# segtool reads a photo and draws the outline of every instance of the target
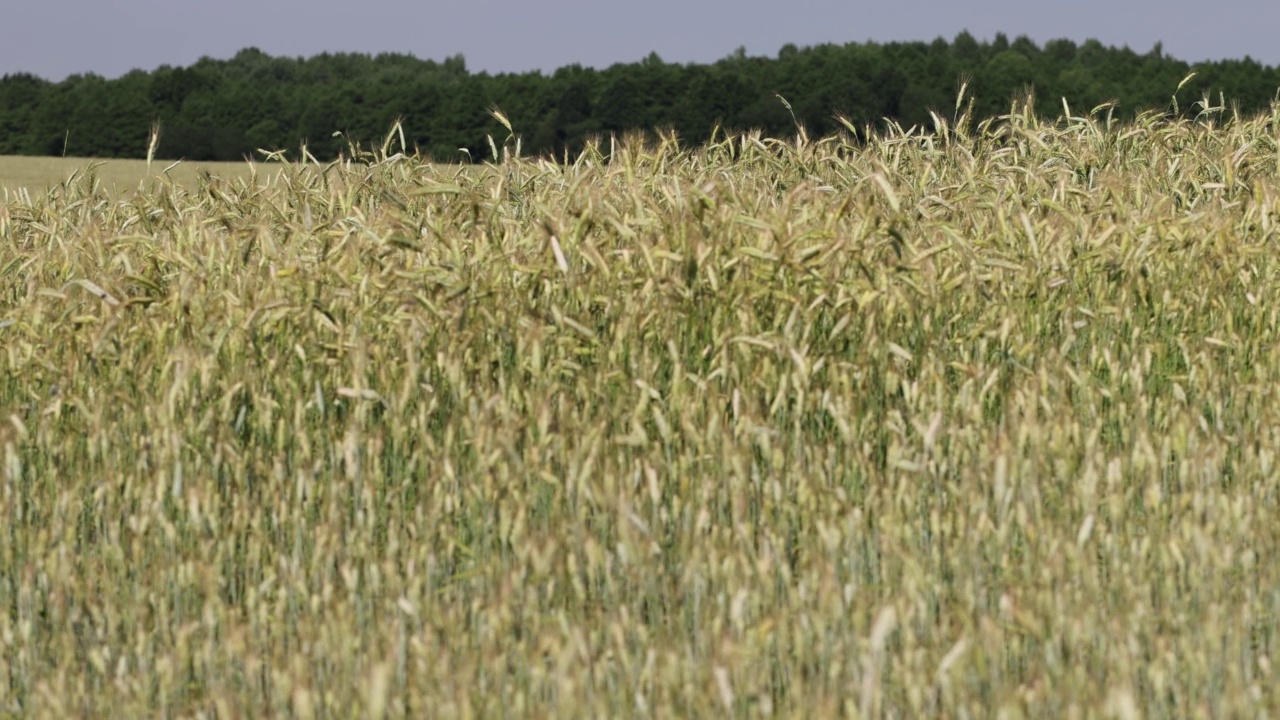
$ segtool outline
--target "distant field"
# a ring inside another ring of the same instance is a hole
[[[176,166],[172,160],[154,161],[149,171],[144,160],[43,157],[0,156],[0,199],[6,190],[11,193],[20,189],[36,192],[65,181],[75,173],[84,173],[92,165],[103,186],[115,194],[136,188],[148,175],[159,176],[168,169],[167,176],[183,186],[193,183],[202,169],[227,180],[250,175],[252,166],[247,162],[180,162]]]

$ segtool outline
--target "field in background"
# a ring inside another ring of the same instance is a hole
[[[585,153],[569,166],[517,159],[463,173],[393,157],[305,172],[292,165],[259,184],[228,177],[146,185],[125,200],[79,184],[0,206],[0,713],[34,717],[1273,717],[1280,714],[1280,472],[1280,116],[1224,121],[1210,108],[1195,122],[1148,117],[1113,127],[1103,115],[1044,124],[1023,109],[996,123],[937,122],[936,133],[781,143],[744,135],[689,153],[669,144]]]
[[[117,194],[134,190],[148,177],[160,177],[174,161],[154,161],[149,170],[144,160],[37,157],[13,156],[0,156],[0,200],[6,190],[11,194],[21,189],[35,193],[84,173],[91,167],[107,192]],[[192,187],[202,170],[229,180],[250,177],[252,170],[248,162],[182,162],[167,170],[167,176],[175,182]],[[270,172],[275,166],[259,163],[255,166],[259,173]]]

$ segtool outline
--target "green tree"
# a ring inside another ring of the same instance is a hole
[[[0,154],[32,154],[40,152],[36,130],[36,113],[51,85],[46,81],[29,74],[17,74],[0,77]]]
[[[1057,115],[1064,96],[1078,113],[1109,99],[1120,100],[1122,114],[1169,106],[1169,96],[1192,67],[1165,55],[1160,45],[1143,54],[1090,41],[1050,40],[1042,49],[1028,38],[997,34],[991,42],[980,42],[964,31],[948,42],[822,44],[814,47],[782,46],[776,59],[748,56],[743,48],[710,65],[670,65],[654,54],[635,64],[619,64],[602,71],[572,65],[550,74],[471,74],[461,54],[435,62],[401,54],[327,53],[304,59],[274,58],[250,47],[228,60],[204,58],[185,68],[162,67],[151,73],[134,72],[115,80],[81,74],[53,84],[28,76],[0,77],[0,152],[141,157],[152,120],[162,123],[161,157],[235,160],[260,148],[296,151],[304,141],[318,159],[332,158],[350,142],[378,143],[398,117],[412,145],[438,159],[488,158],[486,135],[506,135],[488,113],[496,105],[512,119],[526,152],[558,154],[580,150],[590,137],[633,130],[676,129],[686,143],[702,143],[715,125],[730,130],[754,128],[774,136],[790,137],[798,121],[814,136],[836,130],[833,113],[842,113],[860,127],[892,118],[906,125],[932,126],[929,109],[950,115],[959,77],[967,79],[977,118],[1008,112],[1010,96],[1034,87],[1039,112]],[[1215,103],[1221,93],[1246,113],[1268,110],[1280,83],[1280,70],[1246,59],[1196,64],[1197,77],[1180,92],[1184,112],[1207,92]]]

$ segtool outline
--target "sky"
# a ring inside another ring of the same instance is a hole
[[[1165,54],[1188,61],[1251,57],[1267,65],[1280,65],[1280,3],[1275,0],[1054,0],[970,0],[960,3],[937,0],[773,0],[646,0],[639,2],[564,0],[42,0],[10,3],[0,23],[0,75],[25,71],[53,80],[88,71],[113,79],[133,69],[152,70],[161,65],[186,66],[205,56],[224,59],[249,46],[277,56],[308,56],[324,52],[396,52],[436,60],[462,53],[471,71],[505,72],[546,71],[574,63],[601,68],[640,60],[655,50],[667,62],[714,62],[744,45],[749,55],[774,56],[785,43],[803,46],[825,43],[951,39],[965,29],[980,39],[1026,35],[1038,43],[1057,38],[1091,39],[1145,53],[1161,40]]]

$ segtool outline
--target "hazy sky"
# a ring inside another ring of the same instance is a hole
[[[1160,39],[1167,54],[1190,61],[1250,56],[1269,65],[1280,64],[1280,3],[1275,0],[1072,0],[970,0],[961,3],[938,0],[789,0],[645,0],[638,2],[571,0],[42,0],[7,2],[0,25],[0,74],[25,71],[56,80],[80,71],[116,77],[131,69],[190,64],[204,55],[225,59],[252,45],[272,55],[305,56],[326,51],[403,52],[428,60],[464,53],[471,71],[549,70],[574,62],[597,67],[638,60],[655,50],[668,62],[711,62],[744,45],[750,55],[774,55],[788,41],[801,46],[829,42],[951,39],[965,28],[981,40],[1003,30],[1011,38],[1024,33],[1039,43],[1063,36],[1080,42],[1089,38],[1146,52]]]

